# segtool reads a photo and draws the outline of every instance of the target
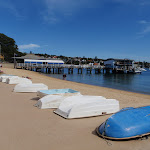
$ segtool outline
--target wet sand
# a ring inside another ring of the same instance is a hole
[[[94,117],[90,118],[78,119],[67,120],[53,113],[53,109],[41,110],[33,106],[37,102],[38,98],[35,93],[16,93],[12,92],[14,85],[10,85],[0,82],[0,118],[1,122],[0,129],[0,145],[1,149],[6,150],[25,150],[29,149],[34,150],[34,149],[39,150],[55,150],[59,149],[64,150],[90,150],[92,149],[97,150],[101,149],[106,150],[127,150],[148,150],[150,146],[150,139],[146,140],[118,141],[108,141],[111,143],[110,147],[104,139],[98,137],[95,132],[95,128],[105,121],[110,115]],[[101,87],[83,84],[52,78],[38,73],[25,70],[17,69],[13,69],[10,67],[1,69],[7,74],[11,74],[20,76],[27,76],[31,77],[34,83],[43,83],[48,85],[49,89],[62,88],[71,88],[79,91],[83,94],[94,95],[99,95],[103,96],[107,98],[113,98],[119,100],[120,104],[120,108],[126,107],[130,106],[135,107],[150,105],[150,95],[147,95],[129,92]]]

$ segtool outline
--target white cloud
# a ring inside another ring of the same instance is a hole
[[[19,18],[23,18],[23,17],[19,12],[14,4],[13,2],[12,4],[12,2],[8,0],[9,1],[3,0],[1,0],[0,3],[0,8],[2,8],[6,9],[16,17]]]
[[[40,46],[41,45],[33,44],[29,44],[27,45],[21,45],[17,46],[19,47],[19,49],[23,50],[28,49],[39,48]]]
[[[148,0],[142,0],[140,4],[140,5],[145,6],[146,6],[150,5],[150,1]]]
[[[140,20],[142,21],[137,22],[142,25],[142,29],[141,32],[138,33],[139,36],[137,37],[140,38],[145,36],[145,35],[150,33],[150,22],[145,20]]]
[[[60,21],[62,18],[66,17],[71,16],[76,13],[80,11],[81,9],[96,6],[96,2],[97,4],[98,0],[81,0],[83,1],[79,0],[45,0],[45,4],[46,8],[45,12],[43,12],[43,19],[48,22],[52,23],[56,23]]]
[[[137,5],[137,7],[141,7],[141,2],[145,3],[146,5],[147,0],[43,0],[44,3],[46,8],[44,12],[42,13],[43,17],[43,19],[47,22],[52,23],[56,23],[62,21],[60,20],[66,17],[72,16],[77,13],[80,13],[80,10],[84,10],[86,8],[96,7],[100,7],[110,2],[111,3],[119,3],[123,5]]]
[[[146,24],[149,23],[145,20],[141,20],[137,23],[142,24]]]

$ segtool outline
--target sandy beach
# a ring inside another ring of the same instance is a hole
[[[38,98],[36,93],[16,93],[12,92],[14,85],[10,85],[0,82],[0,118],[1,122],[0,129],[0,149],[5,150],[42,150],[60,150],[101,150],[99,149],[108,150],[127,150],[148,150],[150,146],[150,139],[144,140],[118,141],[109,141],[110,145],[103,139],[97,136],[95,132],[95,128],[105,121],[111,115],[102,116],[80,119],[76,119],[68,120],[61,117],[53,113],[53,109],[41,110],[33,106],[37,102]],[[39,73],[25,70],[18,69],[14,69],[8,65],[3,65],[2,69],[4,73],[9,74],[17,75],[21,77],[24,76],[28,76],[32,78],[33,83],[43,83],[48,85],[49,89],[62,88],[71,88],[79,91],[84,95],[98,95],[103,96],[107,98],[115,99],[119,100],[120,104],[120,109],[124,107],[136,107],[150,105],[150,95],[146,95],[113,89],[95,86],[67,81],[62,80],[48,77]]]

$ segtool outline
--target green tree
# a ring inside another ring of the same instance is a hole
[[[5,61],[7,61],[11,62],[12,61],[12,57],[14,56],[15,53],[17,56],[22,56],[26,54],[24,53],[22,53],[18,51],[18,46],[17,46],[15,41],[14,39],[9,37],[4,34],[0,33],[0,38],[1,52],[4,57]]]

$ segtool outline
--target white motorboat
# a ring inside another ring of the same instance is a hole
[[[53,112],[63,117],[68,119],[75,118],[89,117],[101,115],[111,114],[116,112],[119,111],[119,101],[118,101],[114,99],[107,99],[97,96],[86,96],[82,95],[78,96],[72,96],[67,98],[63,100],[57,110]]]
[[[148,71],[144,68],[138,67],[137,69],[142,72],[144,71]]]
[[[25,84],[21,83],[23,84],[17,84],[14,88],[14,92],[28,92],[26,93],[30,92],[28,93],[32,92],[36,92],[40,90],[48,90],[48,86],[42,83],[37,83],[29,84]]]

